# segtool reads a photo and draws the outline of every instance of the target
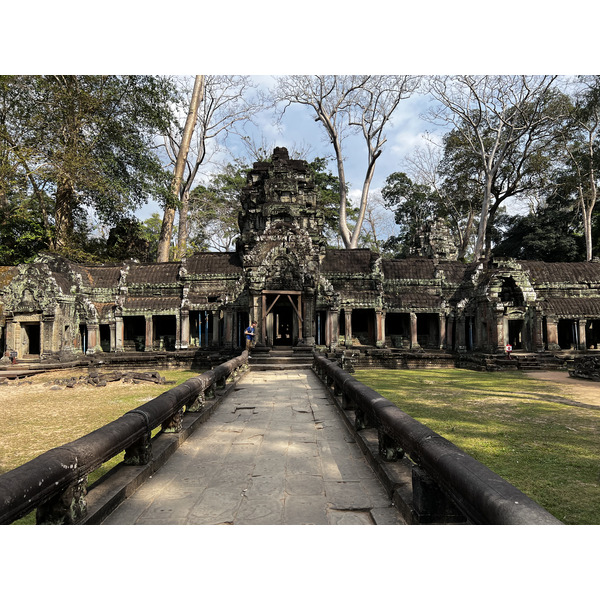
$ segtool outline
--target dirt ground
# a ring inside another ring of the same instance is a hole
[[[526,375],[534,379],[542,381],[546,381],[559,384],[565,388],[564,391],[568,394],[575,400],[581,403],[600,407],[600,382],[596,382],[572,377],[565,371],[526,371]]]

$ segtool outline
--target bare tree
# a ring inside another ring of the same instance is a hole
[[[483,194],[478,232],[473,255],[476,260],[484,255],[489,226],[501,201],[522,191],[519,187],[525,176],[529,159],[548,142],[555,116],[549,108],[553,99],[552,89],[557,76],[446,76],[430,78],[430,92],[442,108],[433,110],[430,115],[433,120],[440,119],[454,126],[457,133],[479,162],[483,175]]]
[[[201,75],[196,75],[186,119],[176,157],[171,192],[174,201],[169,202],[165,208],[157,253],[157,262],[167,262],[169,258],[169,251],[176,209],[176,200],[179,200],[183,176],[192,137],[196,124],[198,113],[204,90],[205,76]]]
[[[597,201],[598,191],[598,181],[597,174],[598,162],[597,141],[600,128],[600,76],[584,76],[579,79],[581,86],[575,96],[575,102],[568,127],[565,131],[564,149],[567,157],[567,162],[572,169],[574,185],[576,192],[577,202],[582,214],[584,232],[586,247],[586,260],[590,261],[593,257],[592,222],[592,214]]]
[[[181,258],[187,253],[188,226],[187,221],[189,209],[190,194],[199,172],[200,167],[208,163],[211,156],[219,150],[219,140],[223,140],[234,131],[237,123],[249,120],[260,109],[260,102],[250,99],[247,92],[253,87],[250,77],[243,76],[205,75],[203,95],[198,111],[196,124],[186,157],[184,173],[179,190],[179,214],[178,241],[175,257]],[[165,146],[172,163],[176,161],[182,147],[177,130],[168,133]]]
[[[469,179],[469,175],[465,173],[462,181],[455,178],[450,178],[442,173],[443,167],[444,150],[438,143],[426,137],[426,144],[415,149],[412,154],[405,158],[409,166],[408,173],[413,181],[429,187],[438,199],[455,237],[458,249],[458,259],[462,260],[466,255],[472,241],[474,227],[478,210],[472,194],[468,188],[473,187]],[[480,180],[474,183],[479,184]]]
[[[410,76],[335,75],[321,76],[298,76],[280,76],[273,94],[275,102],[284,104],[281,116],[290,104],[295,103],[307,106],[314,110],[318,121],[323,125],[328,141],[333,145],[340,184],[339,220],[341,237],[346,248],[356,248],[368,205],[369,191],[377,160],[381,154],[386,140],[385,131],[392,115],[401,100],[409,97],[419,84],[419,78]],[[363,182],[358,217],[352,231],[349,225],[347,210],[348,202],[346,177],[344,167],[343,140],[356,131],[362,132],[367,148],[367,166]]]

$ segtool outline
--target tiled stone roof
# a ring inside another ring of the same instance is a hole
[[[321,266],[322,272],[326,274],[331,273],[361,273],[370,274],[372,260],[377,256],[369,250],[361,249],[347,250],[327,249],[326,254]]]
[[[148,297],[138,296],[130,296],[125,299],[123,307],[127,310],[139,310],[156,311],[177,309],[181,307],[182,298],[175,296],[152,296]]]
[[[405,259],[383,260],[383,271],[385,279],[406,280],[432,280],[435,276],[435,265],[433,259],[423,258],[409,258]]]
[[[549,314],[566,317],[572,316],[575,317],[586,317],[600,318],[600,298],[553,298],[540,303],[544,312]]]
[[[529,271],[532,279],[536,284],[547,283],[561,283],[600,282],[600,262],[555,263],[549,263],[538,261],[517,261],[522,265],[523,269]]]
[[[242,264],[238,254],[233,252],[215,253],[205,252],[196,254],[188,258],[186,264],[186,268],[189,274],[199,275],[210,274],[221,274],[225,275],[238,274],[242,274]]]
[[[87,287],[100,288],[106,289],[117,287],[120,276],[121,267],[113,265],[89,266],[73,264],[70,266],[74,273],[80,274],[82,278],[82,284]]]
[[[176,283],[180,267],[180,262],[174,262],[172,263],[134,264],[130,268],[127,278],[127,284],[147,284]]]

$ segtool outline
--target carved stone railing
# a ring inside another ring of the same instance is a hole
[[[167,391],[156,398],[130,411],[114,421],[74,441],[48,451],[25,464],[0,476],[0,524],[9,524],[37,508],[36,518],[37,524],[76,524],[85,518],[87,510],[87,478],[90,473],[121,452],[125,451],[124,463],[128,465],[143,465],[152,461],[153,430],[160,426],[161,433],[178,433],[181,429],[184,412],[197,412],[202,410],[206,399],[214,398],[216,389],[223,388],[247,367],[248,352],[244,351],[241,355],[222,364]]]
[[[345,414],[353,413],[353,425],[356,432],[372,428],[377,431],[378,460],[385,462],[403,461],[411,472],[412,496],[409,501],[413,522],[420,522],[418,513],[429,513],[429,518],[441,522],[461,521],[455,517],[462,515],[462,520],[475,524],[561,524],[561,522],[511,484],[443,437],[411,417],[371,388],[361,383],[335,363],[315,353],[313,368]]]

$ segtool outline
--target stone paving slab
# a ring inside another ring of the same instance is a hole
[[[217,408],[209,421],[198,428],[160,470],[104,520],[104,524],[239,524],[342,525],[403,524],[398,512],[391,504],[388,495],[340,418],[336,408],[326,395],[321,383],[311,370],[291,371],[250,371],[239,381],[234,390]]]

